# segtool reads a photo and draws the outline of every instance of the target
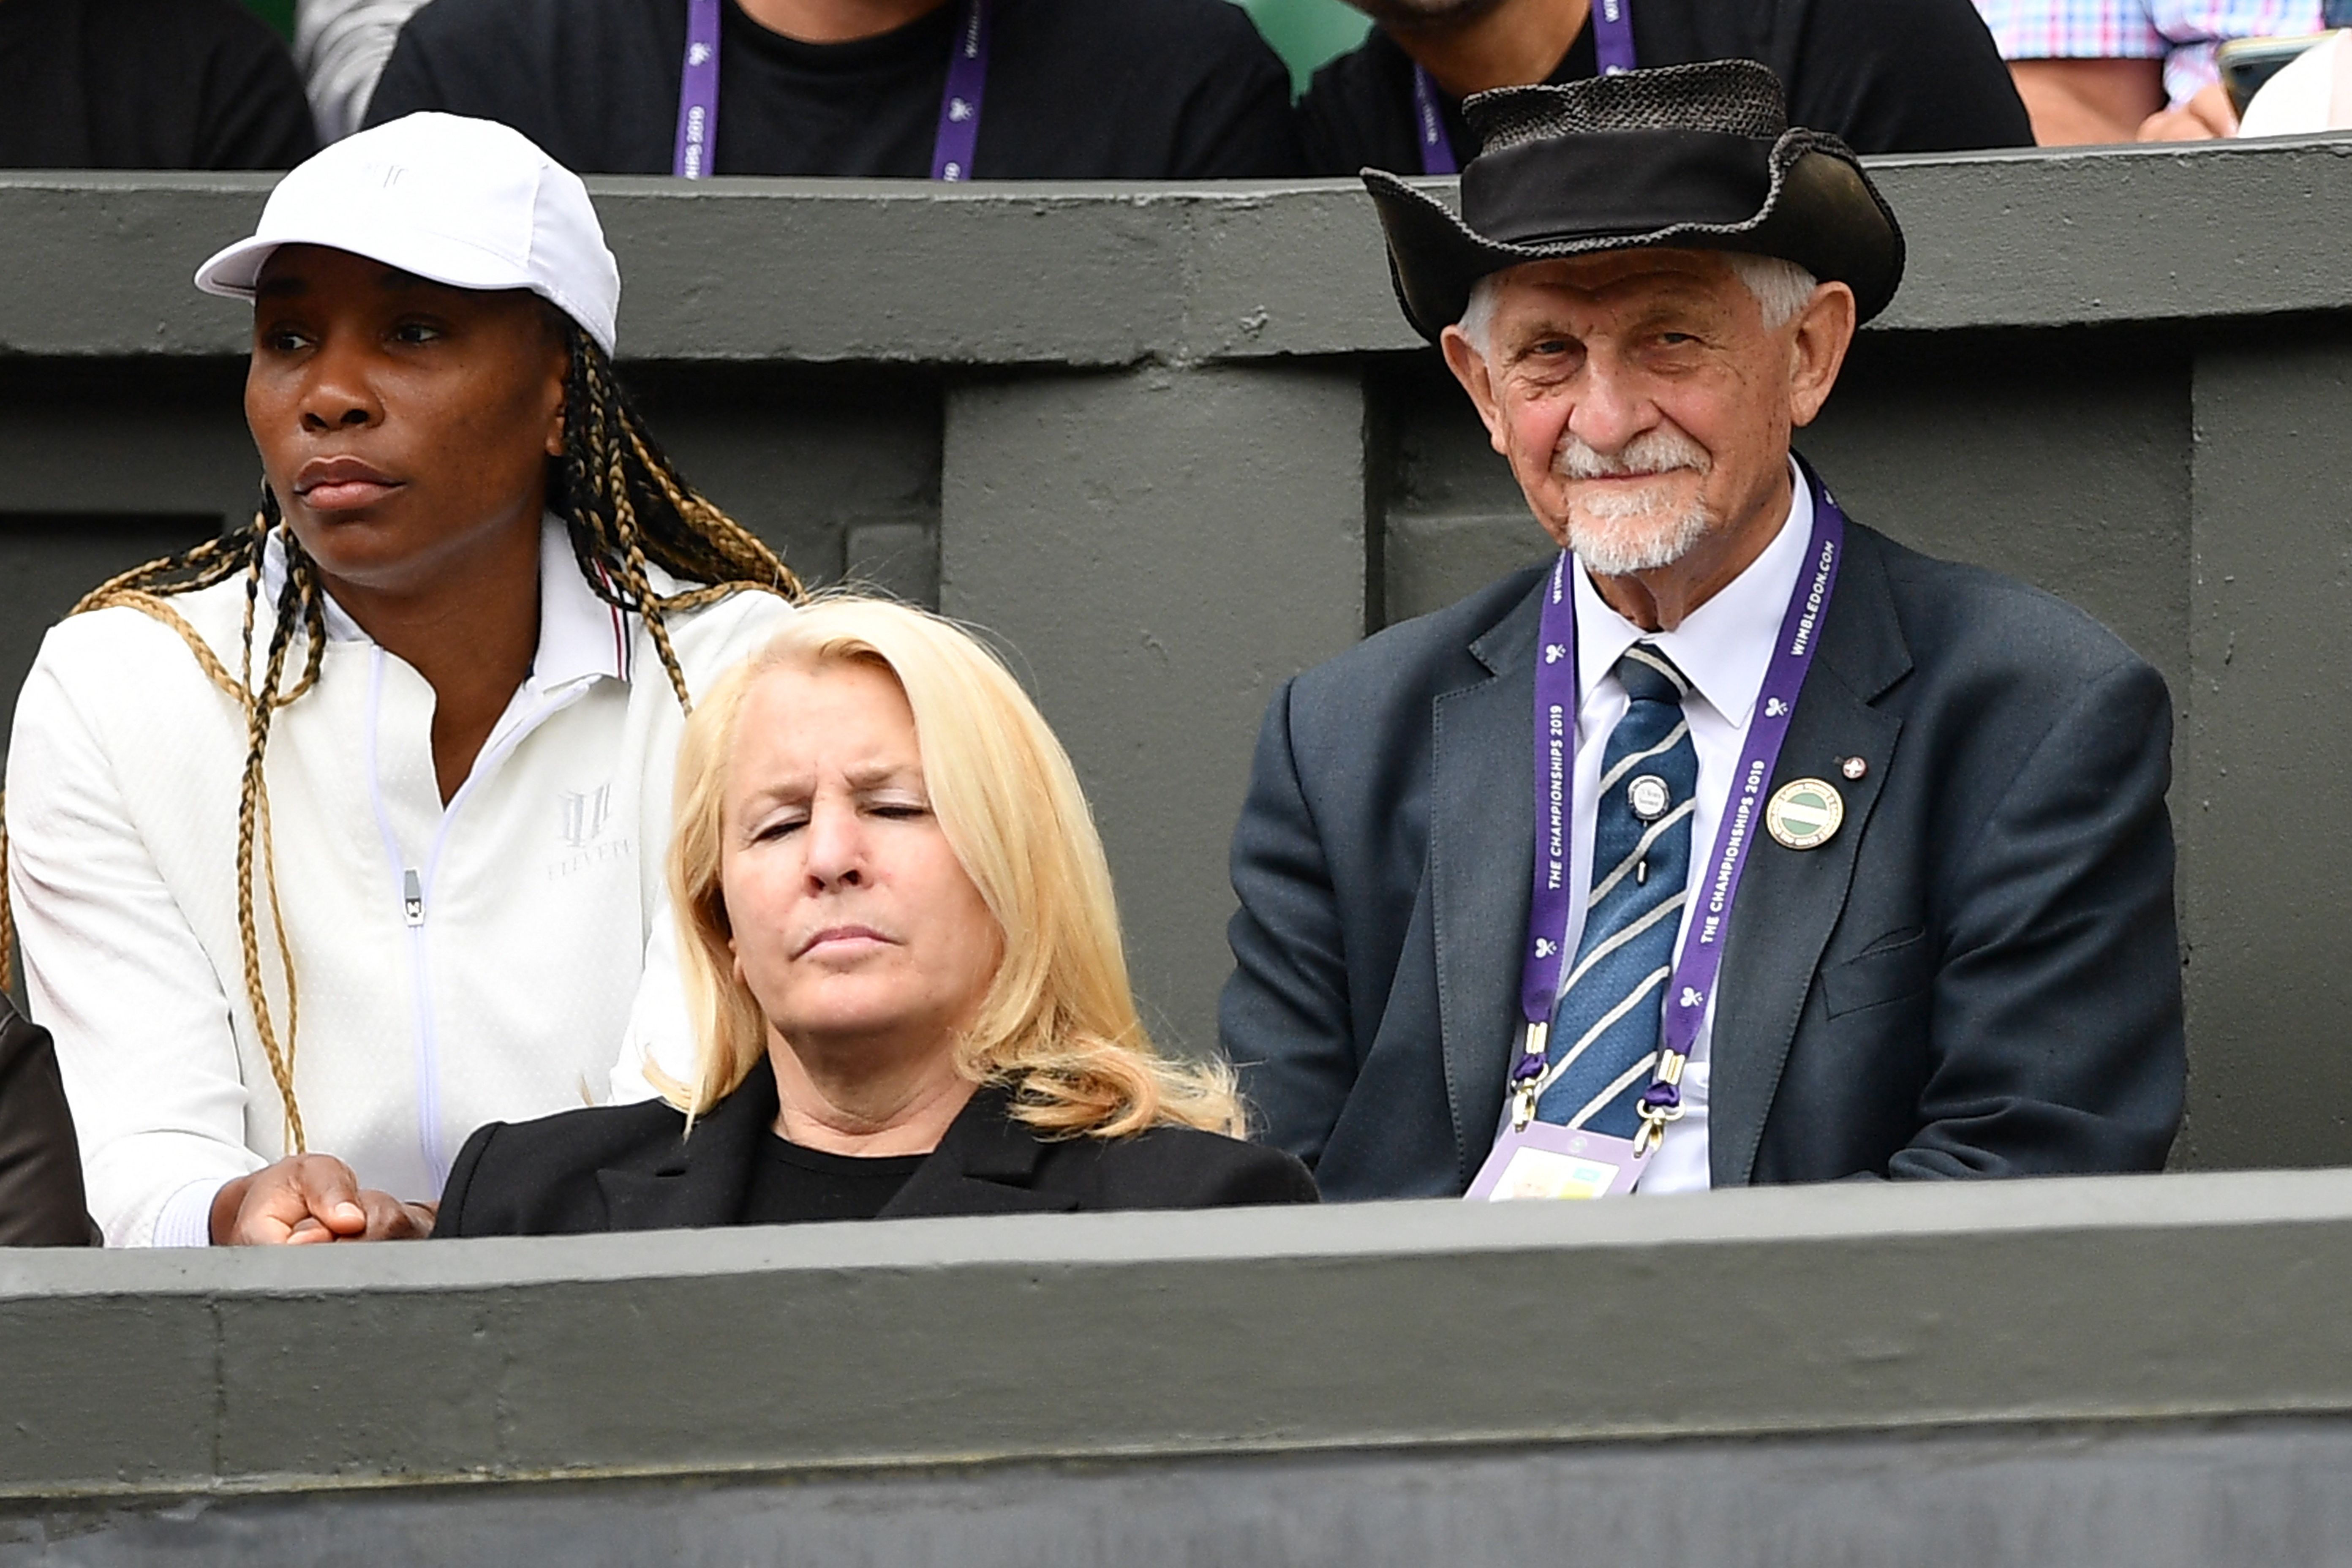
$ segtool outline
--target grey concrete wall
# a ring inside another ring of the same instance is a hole
[[[820,580],[869,579],[996,628],[1070,746],[1106,828],[1148,1015],[1178,1044],[1204,1046],[1223,968],[1224,844],[1259,708],[1276,682],[1387,620],[1437,605],[1529,555],[1539,543],[1469,413],[1394,311],[1370,205],[1348,184],[961,187],[807,182],[606,180],[594,187],[624,268],[623,359],[687,469]],[[2352,880],[2352,834],[2334,809],[2350,752],[2338,720],[2343,385],[2335,365],[2352,326],[2352,277],[2339,258],[2352,205],[2352,142],[1968,155],[1875,165],[1910,237],[1911,273],[1894,308],[1863,337],[1841,392],[1803,442],[1858,516],[1922,547],[2020,573],[2097,613],[2167,673],[2181,714],[2174,815],[2181,831],[2193,1086],[2183,1163],[2201,1166],[2352,1163],[2352,1056],[2336,1047],[2347,1009],[2326,890]],[[255,464],[236,408],[241,312],[185,286],[195,261],[249,226],[268,183],[257,176],[0,174],[0,688],[12,685],[47,619],[90,581],[249,500]]]
[[[1196,1214],[1019,1217],[236,1253],[16,1253],[0,1263],[0,1563],[140,1563],[169,1551],[218,1562],[451,1560],[494,1548],[588,1561],[936,1562],[1149,1562],[1489,1563],[1663,1558],[1720,1563],[2193,1562],[2341,1562],[2352,1557],[2352,1509],[2339,1478],[2352,1446],[2352,1172],[1747,1191],[1595,1205],[1413,1204]]]

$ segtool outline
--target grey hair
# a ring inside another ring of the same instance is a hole
[[[1811,298],[1818,285],[1816,278],[1802,267],[1783,258],[1743,252],[1727,251],[1719,253],[1758,302],[1766,328],[1778,329],[1795,318]],[[1491,353],[1492,327],[1500,295],[1500,281],[1515,268],[1484,275],[1476,280],[1458,327],[1483,357]]]

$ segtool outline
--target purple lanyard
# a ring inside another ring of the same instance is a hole
[[[987,23],[983,0],[962,0],[936,132],[930,178],[943,182],[971,179],[987,73]],[[688,40],[681,76],[673,174],[690,180],[707,177],[711,172],[718,121],[721,0],[688,0]]]
[[[1445,128],[1435,83],[1418,63],[1412,69],[1412,110],[1423,175],[1454,175],[1460,171]],[[1602,76],[1620,74],[1635,69],[1637,61],[1630,18],[1631,0],[1594,0],[1591,19],[1594,33],[1598,68]]]
[[[1825,488],[1806,469],[1815,508],[1811,542],[1757,700],[1696,912],[1671,977],[1657,1068],[1642,1106],[1650,1127],[1680,1116],[1679,1078],[1706,1014],[1748,845],[1803,683],[1818,646],[1817,628],[1833,589],[1844,542],[1845,518]],[[1563,552],[1549,579],[1540,615],[1534,706],[1534,777],[1538,816],[1528,942],[1523,969],[1522,1010],[1528,1027],[1523,1051],[1511,1074],[1517,1127],[1532,1114],[1533,1087],[1547,1068],[1549,1023],[1557,1002],[1570,904],[1571,771],[1579,697],[1571,556]]]

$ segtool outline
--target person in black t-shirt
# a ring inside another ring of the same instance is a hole
[[[988,45],[971,177],[985,179],[1178,179],[1289,176],[1300,169],[1285,69],[1242,10],[1223,0],[984,0]],[[370,124],[424,109],[503,120],[580,173],[672,173],[688,26],[688,0],[436,0],[408,22],[368,108]],[[964,0],[722,0],[714,173],[923,178],[933,172],[950,53],[962,28]]]
[[[0,0],[0,167],[215,170],[289,169],[316,150],[317,139],[299,78],[284,46],[265,24],[231,0]]]
[[[887,601],[834,597],[803,607],[771,644],[704,692],[681,737],[668,873],[685,991],[698,1028],[695,1062],[638,1064],[667,1099],[481,1127],[464,1145],[443,1191],[435,1235],[550,1234],[994,1213],[1194,1208],[1315,1201],[1313,1178],[1291,1155],[1246,1143],[1231,1068],[1160,1057],[1143,1028],[1129,985],[1108,866],[1073,767],[1040,714],[1001,662],[971,636],[928,613]]]
[[[1790,122],[1832,132],[1862,153],[1927,152],[2033,144],[2030,121],[1972,0],[1619,0],[1629,15],[1635,56],[1643,68],[1742,58],[1765,64],[1783,81]],[[1591,0],[1349,0],[1378,24],[1367,43],[1318,69],[1297,109],[1310,173],[1349,175],[1367,166],[1409,174],[1452,172],[1477,150],[1458,109],[1462,98],[1494,88],[1583,79],[1600,74]],[[1428,73],[1428,95],[1446,136],[1445,163],[1426,165],[1416,130],[1415,66]]]

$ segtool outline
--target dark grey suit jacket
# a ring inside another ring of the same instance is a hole
[[[1994,574],[1927,558],[1857,524],[1773,781],[1831,779],[1845,798],[1844,825],[1825,846],[1801,853],[1757,838],[1727,938],[1711,1048],[1710,1164],[1715,1186],[1872,1177],[1941,1177],[2153,1170],[2163,1163],[2183,1109],[2185,1056],[2168,814],[2170,705],[2162,678],[2110,633],[2062,600]],[[1519,958],[1530,899],[1532,679],[1539,570],[1381,634],[1281,688],[1267,712],[1231,861],[1241,906],[1228,931],[1237,966],[1223,995],[1220,1032],[1269,1141],[1305,1160],[1328,1200],[1462,1194],[1491,1146],[1518,1034]],[[1839,771],[1854,755],[1868,768],[1857,782]]]

